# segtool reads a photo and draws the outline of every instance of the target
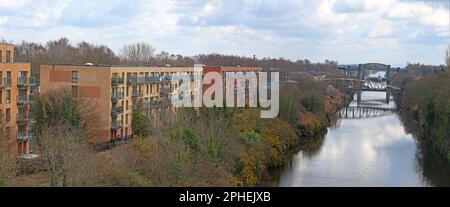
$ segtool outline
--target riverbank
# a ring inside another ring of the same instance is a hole
[[[401,112],[402,119],[405,124],[408,131],[413,134],[421,141],[423,145],[430,146],[435,151],[450,162],[450,106],[449,102],[450,98],[450,75],[445,73],[437,75],[430,75],[420,78],[416,78],[407,74],[400,75],[394,80],[404,88],[404,93],[400,96],[395,97]]]
[[[325,136],[319,137],[309,144],[296,151],[288,161],[285,167],[271,171],[266,182],[260,186],[298,187],[414,187],[437,186],[449,186],[449,168],[440,163],[441,159],[434,157],[410,133],[406,132],[405,127],[397,113],[371,113],[364,104],[357,105],[357,101],[353,101],[349,106],[361,109],[362,116],[341,116],[333,125],[329,127]],[[362,100],[366,103],[370,103],[371,110],[390,108],[396,107],[392,100],[388,103],[380,100],[387,95],[377,92],[362,92]]]
[[[349,100],[346,96],[333,87],[328,87],[321,83],[310,80],[306,80],[299,84],[284,86],[281,91],[280,100],[280,117],[272,119],[260,119],[260,109],[200,109],[200,116],[193,116],[186,111],[179,115],[177,120],[161,133],[155,134],[145,138],[137,139],[130,145],[121,146],[105,153],[111,166],[117,174],[111,177],[119,177],[117,185],[126,186],[155,186],[255,186],[261,183],[269,170],[283,167],[292,156],[294,150],[308,143],[320,142],[320,135],[324,134],[335,118],[336,111],[340,109]]]

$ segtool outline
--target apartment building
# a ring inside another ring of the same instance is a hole
[[[88,64],[84,65],[42,65],[40,69],[40,92],[44,93],[63,88],[71,91],[74,96],[81,96],[93,101],[96,105],[100,118],[99,122],[102,122],[100,132],[100,140],[96,144],[114,143],[117,140],[121,140],[131,138],[133,134],[131,123],[133,109],[139,108],[149,115],[151,114],[156,115],[162,111],[171,110],[175,110],[171,104],[171,97],[177,95],[179,96],[185,93],[190,93],[195,94],[199,87],[194,80],[195,73],[201,74],[201,70],[197,71],[194,67],[148,67],[126,66],[98,66]],[[188,84],[190,90],[180,93],[179,86],[182,82],[178,83],[172,83],[172,79],[183,74],[187,74]]]
[[[30,87],[34,87],[36,84],[35,78],[30,77],[30,63],[18,63],[14,62],[14,45],[6,44],[0,44],[0,63],[1,67],[0,74],[0,109],[2,130],[4,135],[0,137],[7,139],[9,145],[10,145],[12,154],[23,155],[30,153],[30,146],[31,142],[29,113],[30,109]]]
[[[262,67],[250,67],[230,66],[203,66],[203,72],[205,75],[212,72],[216,72],[222,75],[222,79],[224,95],[227,93],[227,86],[228,82],[226,74],[229,73],[235,73],[242,72],[243,75],[245,75],[249,72],[254,72],[256,73],[264,71]],[[251,82],[259,83],[258,76],[257,74],[257,77],[251,78],[242,77],[240,81],[235,83],[235,87],[240,87],[239,83],[240,84],[244,83],[241,81],[245,81],[245,87],[247,91]],[[249,93],[244,91],[242,95],[241,93],[240,95],[236,89],[235,88],[234,95],[236,96],[241,95],[243,99],[244,97],[245,99],[245,106],[248,106],[251,98],[251,96],[249,96]],[[210,86],[205,84],[203,88],[204,90],[209,87],[212,87]],[[235,99],[235,107],[237,104],[237,99]],[[237,81],[241,78],[236,78]],[[254,100],[252,101],[256,101],[258,100]]]

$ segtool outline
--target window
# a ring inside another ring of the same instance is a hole
[[[6,87],[11,87],[12,83],[11,78],[11,71],[7,71],[6,81],[5,85],[6,83]]]
[[[6,100],[6,104],[10,104],[11,102],[11,92],[12,91],[8,90],[6,92],[6,98],[5,96]]]
[[[0,50],[0,63],[3,62],[2,50]]]
[[[20,89],[19,92],[19,96],[24,97],[26,97],[27,93],[27,90],[25,89]]]
[[[78,83],[78,71],[72,71],[72,83]]]
[[[24,125],[20,125],[22,126],[18,126],[18,133],[20,137],[25,137],[26,135],[26,126]]]
[[[129,110],[128,107],[128,99],[126,102],[126,109],[124,110],[128,111]]]
[[[0,91],[0,103],[1,105],[3,101],[1,100],[3,100],[2,91]]]
[[[6,51],[6,63],[10,63],[11,61],[11,51]]]
[[[129,95],[129,88],[130,87],[126,86],[126,97],[130,96]]]
[[[149,94],[149,85],[146,85],[146,94]]]
[[[12,136],[11,135],[10,127],[6,127],[5,130],[5,135],[8,137]]]
[[[128,122],[128,114],[126,114],[125,123],[127,126]]]
[[[18,109],[18,113],[19,117],[27,118],[26,117],[26,109],[23,107],[19,107]]]
[[[8,107],[6,110],[6,116],[5,114],[6,118],[6,121],[7,123],[11,121],[11,111]]]
[[[72,96],[74,97],[78,97],[78,87],[76,86],[72,86]]]

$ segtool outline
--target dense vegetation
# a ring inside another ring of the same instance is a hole
[[[91,145],[92,135],[90,128],[98,128],[98,124],[93,116],[95,107],[86,100],[73,98],[67,91],[57,91],[36,97],[33,106],[33,115],[39,122],[33,129],[36,136],[35,152],[41,157],[25,167],[10,165],[3,171],[9,174],[1,174],[2,184],[12,186],[253,186],[258,184],[268,169],[283,166],[293,148],[323,132],[330,122],[336,110],[344,101],[344,97],[335,89],[306,78],[298,84],[287,85],[282,88],[280,117],[272,119],[260,119],[259,109],[208,108],[179,110],[176,115],[162,114],[160,118],[146,116],[141,110],[134,110],[132,124],[139,129],[139,136],[130,143],[122,145],[105,152],[96,152]]]
[[[425,75],[421,72],[419,77],[416,73],[406,73],[400,74],[395,77],[395,82],[404,88],[404,92],[402,96],[398,98],[398,103],[402,109],[406,120],[407,119],[412,120],[412,121],[416,127],[409,127],[410,130],[424,141],[430,145],[442,155],[450,160],[450,106],[449,102],[450,98],[450,75],[441,71],[438,75],[433,73]]]

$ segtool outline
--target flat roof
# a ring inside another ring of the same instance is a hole
[[[195,66],[167,66],[149,65],[117,65],[99,64],[95,64],[91,65],[85,64],[45,64],[43,65],[52,66],[65,66],[72,67],[70,66],[77,67],[101,67],[110,68],[117,67],[121,67],[123,68],[128,67],[133,68],[131,67],[137,68],[141,68],[145,67],[149,68],[153,67],[158,68],[180,68],[187,67],[185,68],[191,67],[191,68]]]

